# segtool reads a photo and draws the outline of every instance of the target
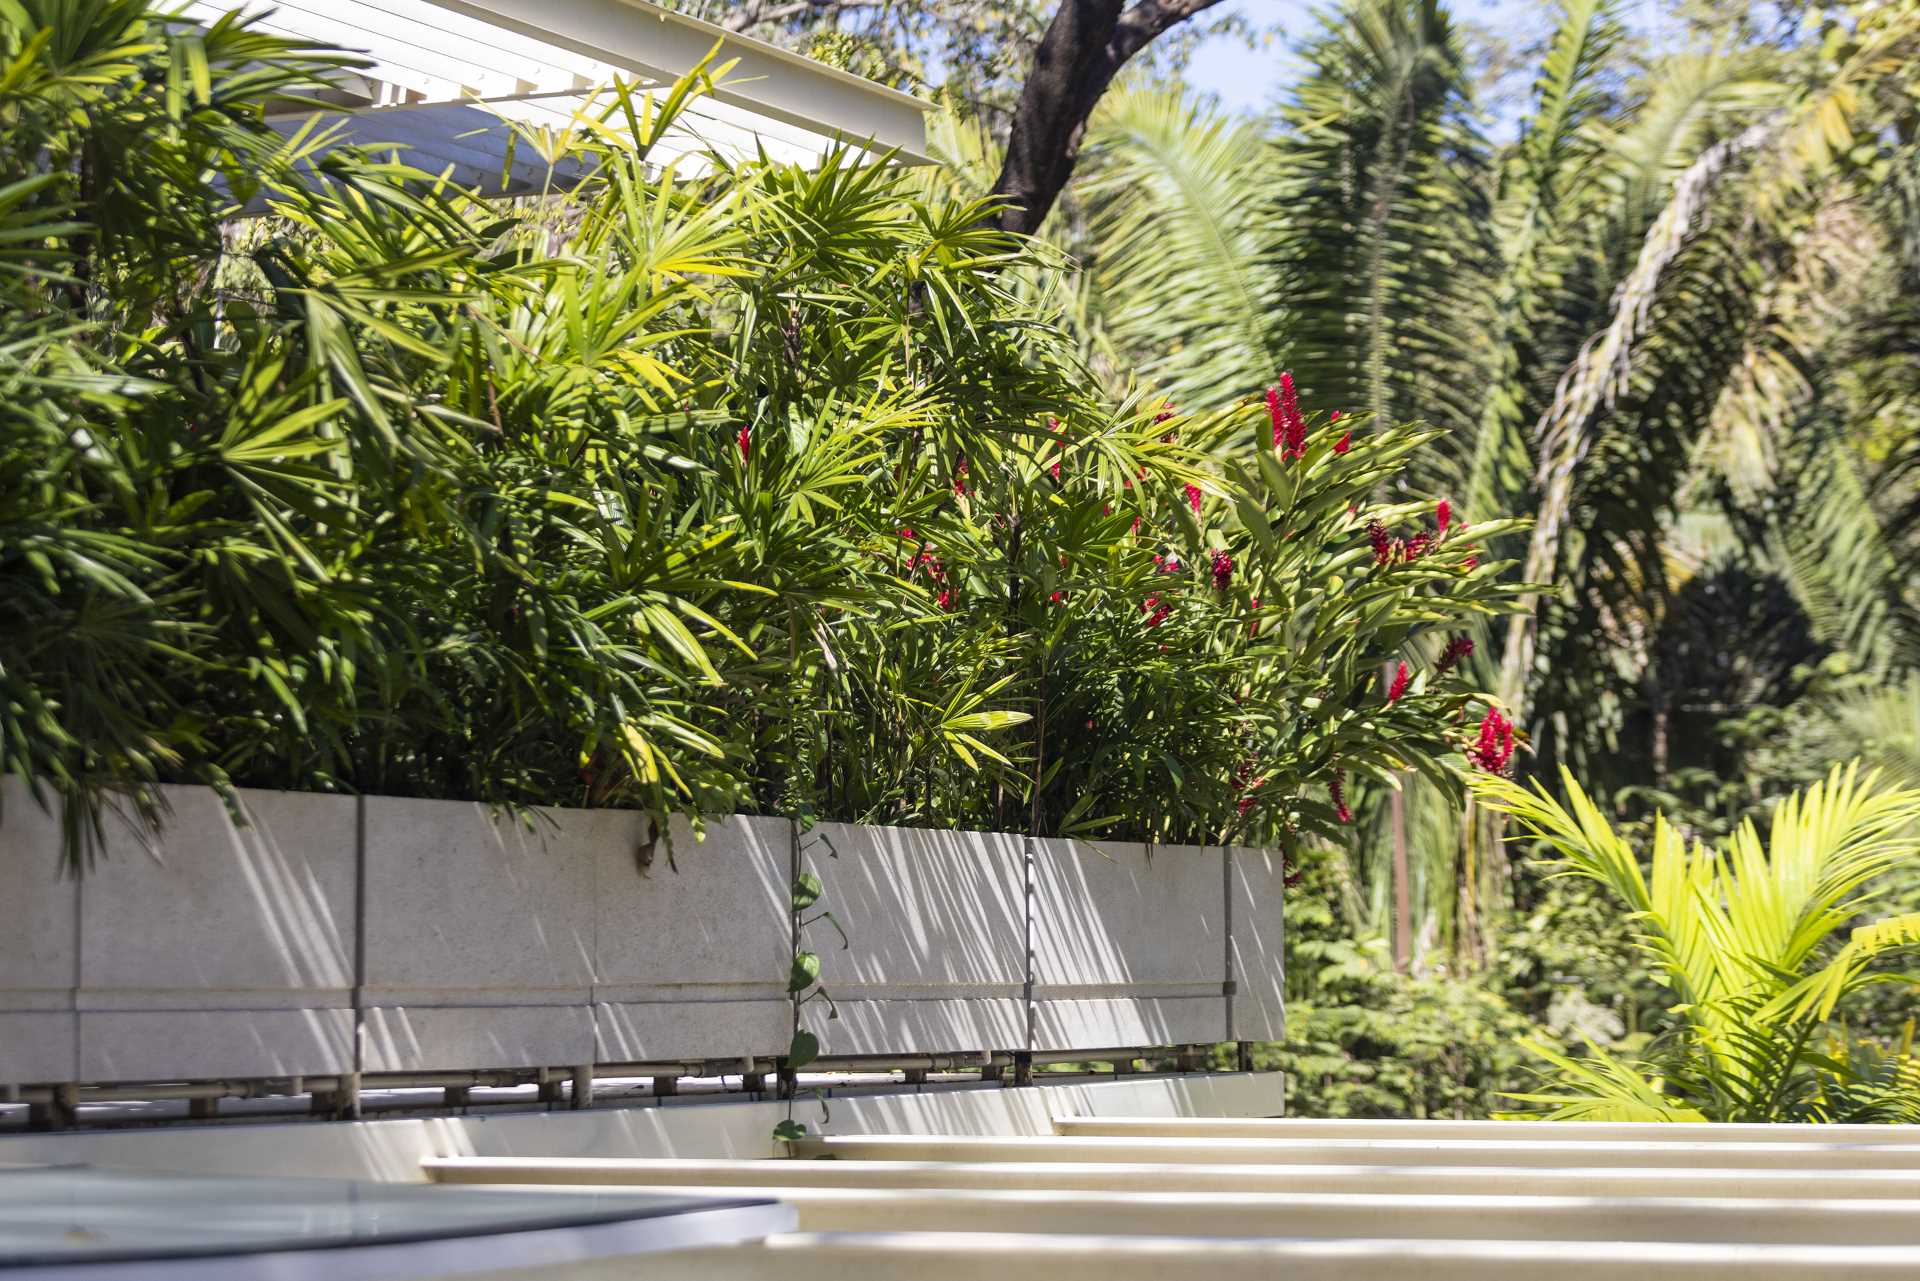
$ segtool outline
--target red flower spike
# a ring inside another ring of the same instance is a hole
[[[955,462],[953,487],[955,495],[959,497],[967,497],[969,490],[966,482],[969,474],[968,462],[964,456],[958,456]]]
[[[1389,564],[1393,559],[1393,546],[1384,525],[1379,520],[1369,521],[1367,528],[1368,539],[1372,549],[1375,564],[1382,566]]]
[[[1233,565],[1231,556],[1224,550],[1215,550],[1212,559],[1211,568],[1213,585],[1216,591],[1225,591],[1230,582]]]
[[[1497,708],[1489,708],[1481,724],[1477,741],[1466,753],[1471,762],[1487,772],[1503,776],[1508,768],[1513,750],[1513,725]]]
[[[1336,816],[1343,825],[1352,822],[1352,813],[1346,801],[1344,783],[1344,771],[1336,770],[1329,786],[1330,796],[1335,806]]]
[[[1474,643],[1470,638],[1457,637],[1449,641],[1436,666],[1436,673],[1444,675],[1462,660],[1474,653]]]
[[[1185,494],[1191,509],[1196,516],[1200,513],[1202,502],[1202,491],[1195,485],[1188,483],[1185,487]]]
[[[1388,705],[1394,704],[1405,694],[1410,682],[1410,669],[1405,661],[1400,661],[1387,691],[1386,701]]]
[[[1474,570],[1479,563],[1477,557],[1469,556],[1463,561],[1463,568],[1468,571]]]
[[[1330,413],[1329,424],[1336,423],[1342,418],[1342,411],[1335,410]]]
[[[1348,431],[1337,440],[1332,447],[1334,453],[1342,455],[1348,452],[1351,446],[1351,431]],[[1335,419],[1338,415],[1336,410]]]
[[[1056,461],[1050,467],[1050,474],[1052,479],[1056,482],[1061,481],[1062,466],[1060,462]]]
[[[1057,605],[1062,604],[1065,600],[1065,592],[1056,590],[1050,596],[1050,602]]]
[[[1284,445],[1283,458],[1302,459],[1305,453],[1306,427],[1298,407],[1295,386],[1291,373],[1283,372],[1280,379],[1277,408],[1281,421],[1279,425],[1281,430],[1275,445]],[[1277,409],[1271,390],[1269,396],[1270,412]]]
[[[951,589],[943,588],[936,597],[936,604],[940,609],[950,611],[953,606],[953,597]]]
[[[1432,548],[1433,536],[1427,532],[1423,530],[1407,541],[1403,550],[1403,557],[1405,561],[1410,562],[1417,560]]]
[[[751,448],[751,431],[749,425],[742,425],[737,436],[737,444],[743,463],[749,459]]]
[[[1278,388],[1270,386],[1264,394],[1272,425],[1272,448],[1281,449],[1285,440],[1286,424],[1283,414],[1281,394]]]
[[[915,538],[914,531],[909,527],[903,527],[899,532],[900,539],[912,541]]]
[[[1436,509],[1436,520],[1438,531],[1442,536],[1447,532],[1451,519],[1451,510],[1449,500],[1443,499],[1438,502]]]

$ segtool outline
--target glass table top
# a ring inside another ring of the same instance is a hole
[[[342,1251],[469,1242],[485,1248],[460,1256],[502,1259],[527,1242],[564,1242],[563,1255],[576,1258],[758,1238],[791,1226],[792,1209],[765,1199],[583,1191],[545,1192],[427,1184],[393,1184],[293,1177],[231,1177],[115,1171],[80,1167],[0,1169],[0,1278],[19,1270],[49,1277],[76,1265],[218,1259],[286,1252],[326,1253],[328,1268],[316,1275],[337,1276]],[[432,1266],[421,1272],[422,1261],[457,1265],[456,1253],[445,1250],[385,1251],[396,1263],[392,1276],[455,1275],[478,1267]]]

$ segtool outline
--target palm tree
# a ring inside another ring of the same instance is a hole
[[[1819,49],[1701,47],[1638,63],[1612,0],[1569,0],[1561,6],[1515,143],[1496,149],[1476,130],[1465,57],[1444,5],[1423,0],[1350,0],[1302,48],[1308,68],[1272,131],[1220,122],[1167,90],[1113,95],[1094,119],[1075,217],[1056,223],[1054,237],[1085,260],[1090,316],[1103,339],[1163,377],[1183,404],[1243,392],[1292,367],[1310,406],[1428,419],[1445,431],[1403,479],[1417,492],[1449,496],[1468,518],[1514,510],[1535,516],[1520,578],[1555,586],[1496,633],[1477,633],[1473,673],[1526,723],[1531,771],[1568,763],[1610,788],[1661,783],[1666,702],[1708,703],[1711,692],[1667,691],[1652,669],[1665,616],[1697,565],[1672,540],[1707,517],[1727,522],[1714,567],[1733,555],[1762,576],[1781,576],[1816,623],[1816,643],[1857,649],[1878,672],[1901,670],[1911,593],[1896,552],[1915,526],[1900,498],[1912,464],[1859,455],[1860,411],[1826,412],[1870,362],[1845,349],[1874,294],[1856,299],[1861,269],[1823,270],[1844,236],[1910,240],[1914,206],[1887,177],[1911,171],[1912,110],[1896,86],[1920,46],[1920,15],[1910,6],[1859,6]],[[1446,815],[1409,789],[1376,839],[1412,847],[1405,865],[1463,954],[1476,952],[1484,899],[1500,900],[1506,863],[1494,830],[1471,813]],[[1759,448],[1774,458],[1764,499],[1732,470]],[[1364,868],[1391,879],[1395,861],[1362,850]],[[1650,734],[1656,750],[1621,752],[1621,734]],[[1844,537],[1861,554],[1825,555]]]
[[[1915,854],[1914,823],[1920,819],[1920,791],[1887,788],[1856,766],[1841,768],[1775,808],[1765,845],[1753,823],[1743,823],[1724,852],[1687,840],[1662,818],[1656,818],[1648,861],[1619,837],[1569,771],[1562,774],[1565,805],[1544,790],[1489,776],[1474,783],[1478,796],[1552,851],[1551,872],[1598,883],[1630,913],[1641,949],[1675,1000],[1673,1025],[1656,1041],[1646,1062],[1626,1062],[1590,1045],[1588,1058],[1578,1061],[1534,1042],[1529,1045],[1554,1069],[1555,1090],[1513,1096],[1560,1120],[1762,1121],[1914,1119],[1920,1063],[1905,1057],[1881,1088],[1827,1053],[1819,1037],[1842,1005],[1876,983],[1910,981],[1875,964],[1920,942],[1920,912],[1897,915],[1855,927],[1837,952],[1828,941],[1888,898],[1887,874]]]

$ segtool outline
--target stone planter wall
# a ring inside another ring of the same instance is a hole
[[[243,826],[205,789],[167,789],[174,814],[157,843],[117,830],[100,864],[78,881],[61,875],[57,824],[11,779],[0,795],[0,1085],[285,1077],[767,1057],[785,1053],[792,1023],[786,983],[793,945],[787,901],[797,861],[820,878],[832,920],[805,931],[838,1017],[817,1001],[804,1014],[828,1057],[1099,1049],[1277,1038],[1282,1020],[1280,861],[1262,851],[1103,845],[1005,835],[823,824],[803,834],[784,820],[744,817],[708,822],[703,841],[676,817],[670,847],[649,816],[629,811],[538,810],[522,821],[469,803],[246,791]]]

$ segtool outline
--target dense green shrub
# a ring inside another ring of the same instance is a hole
[[[265,118],[346,59],[286,45],[233,20],[199,31],[158,21],[143,0],[25,0],[0,7],[0,385],[0,767],[65,796],[76,851],[114,793],[152,813],[161,781],[380,791],[515,803],[623,804],[1186,839],[1269,841],[1339,826],[1341,774],[1417,767],[1452,787],[1480,716],[1462,676],[1427,666],[1390,700],[1378,674],[1411,640],[1506,606],[1488,544],[1506,525],[1435,527],[1433,499],[1378,502],[1428,432],[1360,420],[1308,424],[1282,394],[1186,416],[1143,388],[1113,404],[1094,389],[1045,301],[1046,251],[991,231],[979,203],[939,195],[909,172],[835,156],[815,171],[707,159],[694,179],[655,166],[651,148],[706,75],[649,101],[612,91],[600,126],[567,143],[587,179],[504,207],[309,132],[282,139]]]
[[[1287,1073],[1287,1114],[1306,1117],[1485,1117],[1502,1106],[1501,1091],[1525,1088],[1531,1081],[1515,1038],[1538,1033],[1534,1025],[1509,1005],[1486,975],[1463,980],[1442,974],[1414,976],[1394,972],[1383,940],[1356,940],[1339,914],[1339,862],[1318,848],[1302,857],[1300,883],[1289,892],[1287,907],[1288,1040],[1255,1048],[1255,1065]]]

